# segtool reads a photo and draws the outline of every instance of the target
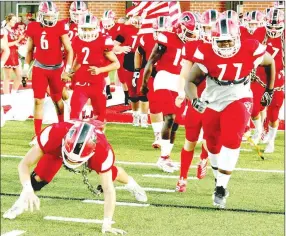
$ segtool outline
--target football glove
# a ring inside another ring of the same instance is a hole
[[[203,113],[207,107],[208,102],[201,101],[199,98],[194,98],[192,101],[192,105],[194,109],[200,113]]]
[[[140,69],[135,69],[135,71],[133,73],[132,85],[135,89],[137,86],[137,80],[139,79],[140,73]]]
[[[270,105],[273,98],[274,91],[272,90],[274,89],[269,89],[267,87],[262,97],[260,102],[262,106],[268,106]]]

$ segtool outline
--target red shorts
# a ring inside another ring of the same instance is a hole
[[[157,101],[154,90],[153,84],[154,82],[154,78],[152,77],[150,77],[148,81],[148,82],[147,86],[149,90],[147,94],[148,102],[149,100],[149,105],[150,113],[155,114],[160,113],[158,105],[157,104],[156,105]]]
[[[207,108],[204,113],[203,118],[203,123],[204,137],[206,140],[208,149],[211,153],[215,154],[219,153],[222,145],[228,148],[232,149],[236,149],[240,147],[241,141],[246,127],[252,111],[252,98],[244,98],[231,103],[222,111],[220,112]]]
[[[62,165],[63,161],[62,158],[59,157],[54,155],[48,154],[44,154],[43,156],[37,164],[37,165],[34,170],[35,174],[39,176],[41,180],[48,182],[48,183],[51,182],[54,177],[60,169]],[[112,173],[112,180],[114,181],[116,179],[118,171],[115,165],[111,167]]]
[[[34,93],[34,98],[42,99],[45,98],[46,91],[48,86],[50,87],[50,94],[53,101],[58,101],[61,99],[62,95],[62,91],[64,86],[64,82],[61,80],[61,76],[63,69],[64,68],[60,68],[55,70],[48,70],[37,67],[34,66],[32,72],[32,86]]]
[[[257,117],[262,110],[264,110],[264,108],[260,103],[262,96],[265,90],[258,82],[252,82],[251,85],[251,89],[253,93],[253,108],[252,112],[251,117]]]
[[[15,68],[19,66],[19,61],[18,50],[16,48],[12,47],[11,49],[10,47],[10,53],[8,58],[4,66],[6,68]]]
[[[201,128],[202,128],[203,113],[200,113],[194,109],[190,103],[189,101],[185,119],[185,131],[186,139],[191,142],[195,142],[198,141],[199,136]]]
[[[84,106],[89,98],[91,99],[91,103],[93,108],[93,112],[96,117],[97,115],[97,120],[104,121],[106,116],[106,96],[104,92],[104,88],[105,84],[103,83],[99,85],[100,84],[91,84],[82,82],[80,85],[76,83],[74,84],[73,89],[73,93],[71,99],[71,111],[70,118],[73,119],[79,119],[80,117],[81,112]]]
[[[284,98],[284,91],[275,91],[273,97],[272,101],[268,108],[267,109],[267,118],[270,122],[274,122],[278,120],[280,108],[282,107]]]

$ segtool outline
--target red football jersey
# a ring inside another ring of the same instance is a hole
[[[156,43],[156,39],[155,41],[153,34],[149,34],[151,33],[147,34],[142,35],[142,36],[139,41],[139,45],[143,48],[146,54],[146,59],[147,61],[150,56],[152,51]]]
[[[122,29],[123,28],[121,24],[115,23],[115,24],[112,28],[108,29],[103,28],[102,23],[100,23],[100,26],[102,34],[110,36],[113,39],[111,40],[115,40],[116,36],[120,34],[120,32]]]
[[[111,63],[104,55],[104,52],[111,51],[114,45],[111,38],[101,34],[100,33],[96,40],[89,42],[82,41],[78,36],[74,38],[74,43],[73,41],[74,49],[74,53],[77,58],[77,62],[82,65],[76,73],[76,81],[86,82],[93,83],[102,83],[107,75],[109,73],[102,73],[96,76],[91,74],[88,70],[90,66],[103,67]]]
[[[229,58],[224,58],[217,55],[213,50],[211,44],[203,44],[198,47],[193,58],[193,61],[199,63],[199,64],[204,72],[209,74],[210,76],[218,79],[219,80],[229,81],[238,80],[249,75],[253,68],[257,67],[260,61],[258,60],[265,54],[265,47],[256,40],[246,40],[241,43],[241,47],[237,53],[233,56]]]
[[[166,51],[159,60],[156,67],[157,71],[164,70],[173,74],[180,74],[181,68],[181,60],[182,58],[185,54],[185,50],[183,41],[179,38],[177,34],[166,32],[159,34],[158,37],[157,43],[164,45],[167,47]]]
[[[117,35],[121,35],[124,39],[124,42],[120,45],[123,46],[130,46],[131,48],[131,52],[135,52],[137,48],[139,43],[139,38],[142,37],[138,35],[138,33],[139,29],[132,25],[125,25],[122,27],[121,25],[121,29],[119,34]]]
[[[34,56],[36,60],[45,65],[57,65],[62,63],[62,51],[61,49],[62,45],[61,36],[68,34],[68,30],[62,22],[58,22],[54,27],[44,27],[38,22],[30,22],[27,27],[27,35],[32,38],[34,45],[36,48],[36,52]]]
[[[65,26],[66,30],[68,30],[68,36],[71,42],[72,42],[72,41],[74,38],[75,37],[78,35],[78,25],[72,21],[71,22],[70,18],[68,18],[63,20],[62,21],[62,22]]]
[[[250,34],[246,27],[242,26],[240,26],[240,30],[241,36],[240,35],[241,41],[243,41],[249,39],[253,39],[257,40],[261,43],[263,42],[266,36],[266,31],[265,27],[259,27],[255,30],[253,34]]]
[[[43,130],[38,138],[38,142],[40,147],[45,154],[49,154],[57,156],[62,159],[61,146],[62,148],[62,141],[65,136],[73,125],[73,123],[65,122],[60,123],[54,124],[47,127]],[[93,170],[99,173],[102,173],[110,170],[114,163],[115,159],[113,151],[111,146],[108,142],[103,132],[99,128],[96,132],[97,136],[97,142],[96,146],[95,153],[88,161],[88,167]],[[96,128],[96,121],[90,121],[89,124],[95,124]]]

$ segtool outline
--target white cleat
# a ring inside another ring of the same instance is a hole
[[[275,141],[270,141],[267,145],[264,151],[264,153],[273,153],[275,149],[274,142]]]
[[[37,137],[36,135],[29,144],[30,147],[32,147],[38,144]]]
[[[269,132],[265,133],[267,132],[263,132],[262,137],[261,139],[263,144],[267,144],[269,141]]]
[[[259,142],[261,138],[261,133],[257,131],[255,131],[255,132],[251,137],[251,138],[253,141],[256,146]]]
[[[3,218],[12,220],[16,218],[18,216],[22,214],[25,210],[25,205],[22,201],[21,199],[18,199],[10,209],[6,211],[3,215]]]
[[[131,178],[132,178],[131,183],[125,185],[126,189],[135,197],[137,201],[142,202],[147,202],[148,199],[146,193],[144,189],[138,185],[132,177],[128,177]]]
[[[132,122],[134,127],[139,127],[140,125],[140,116],[138,115],[134,115],[133,113],[133,122]]]
[[[145,115],[145,114],[141,116],[141,127],[144,128],[148,128],[148,115]]]
[[[164,158],[160,157],[157,162],[156,164],[159,168],[160,169],[164,171],[165,172],[169,173],[173,173],[175,171],[179,170],[179,168],[176,164],[175,165],[169,157],[168,158]]]

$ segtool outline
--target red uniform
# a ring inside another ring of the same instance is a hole
[[[247,40],[242,43],[238,52],[233,56],[229,58],[224,58],[217,55],[213,50],[211,44],[203,44],[199,46],[192,60],[198,63],[202,71],[208,74],[206,83],[206,87],[202,94],[201,99],[209,102],[208,107],[204,113],[203,120],[204,137],[206,138],[208,148],[211,153],[216,154],[220,152],[221,145],[228,148],[233,149],[239,148],[245,128],[250,117],[252,106],[252,94],[248,77],[253,68],[255,68],[264,55],[265,51],[265,47],[255,40]]]
[[[185,125],[186,139],[191,142],[194,142],[198,140],[201,128],[202,128],[202,124],[203,114],[199,112],[194,109],[189,101],[188,102],[188,107],[186,113],[185,121]],[[198,46],[202,44],[204,42],[200,41],[190,41],[185,44],[186,55],[182,58],[191,62],[192,62],[193,56]],[[198,90],[198,96],[200,97],[202,93],[205,88],[206,84],[205,80],[199,84],[197,88]]]
[[[107,75],[107,73],[102,73],[98,75],[91,75],[91,72],[88,70],[90,66],[103,67],[111,63],[104,55],[104,53],[112,50],[113,46],[113,42],[111,38],[100,34],[96,40],[90,42],[86,42],[81,40],[77,36],[74,40],[74,52],[77,58],[77,62],[81,65],[79,69],[75,74],[73,79],[74,87],[74,91],[71,100],[71,119],[79,118],[83,107],[86,103],[90,97],[93,108],[94,114],[98,116],[97,119],[103,121],[104,121],[106,110],[106,98],[104,92],[105,82],[105,78]]]
[[[259,27],[255,30],[253,34],[249,33],[248,29],[246,27],[242,26],[240,26],[240,30],[241,36],[240,35],[241,41],[242,41],[250,39],[254,39],[260,42],[261,44],[264,40],[266,35],[266,31],[265,27]]]
[[[180,81],[179,75],[181,70],[181,60],[185,53],[184,43],[180,39],[177,34],[166,32],[159,34],[158,38],[157,43],[163,45],[167,48],[165,52],[162,56],[157,63],[156,67],[157,73],[154,80],[154,89],[157,102],[156,104],[158,105],[156,110],[163,113],[163,115],[172,114],[177,114],[177,116],[181,116],[181,110],[177,108],[175,104],[175,100],[178,95],[178,88]]]
[[[108,29],[103,28],[102,23],[100,24],[101,26],[101,32],[102,34],[110,36],[113,39],[111,40],[115,40],[115,39],[117,36],[118,35],[122,32],[121,31],[124,27],[121,26],[123,25],[116,23],[115,24],[112,28]]]
[[[9,57],[6,62],[4,66],[6,68],[15,68],[19,66],[18,48],[19,47],[15,45],[10,47],[9,46],[10,52],[10,53]],[[7,36],[8,42],[8,43],[13,42],[18,38],[14,30],[12,28],[11,30],[6,28],[5,28]]]
[[[63,68],[62,52],[61,49],[62,45],[61,36],[62,36],[68,33],[63,23],[59,22],[53,27],[44,27],[38,22],[31,22],[27,27],[27,36],[32,39],[35,47],[36,47],[36,51],[34,55],[35,59],[35,62],[32,73],[32,87],[34,91],[34,97],[39,99],[44,98],[48,86],[49,84],[52,99],[56,101],[60,100],[62,95],[62,91],[64,84],[61,79],[61,76]]]
[[[65,136],[73,125],[72,121],[70,122],[63,122],[51,125],[45,128],[38,137],[38,142],[40,147],[44,153],[44,156],[40,160],[37,165],[34,171],[43,181],[50,182],[59,170],[62,165],[62,152],[61,154],[62,141]],[[111,146],[108,142],[103,132],[99,128],[96,132],[97,136],[97,142],[95,150],[95,154],[89,159],[88,163],[88,167],[98,173],[103,173],[112,170],[113,180],[115,179],[117,174],[117,170],[114,166],[115,157],[113,150]],[[90,121],[89,123],[94,125],[98,127],[98,121]]]

